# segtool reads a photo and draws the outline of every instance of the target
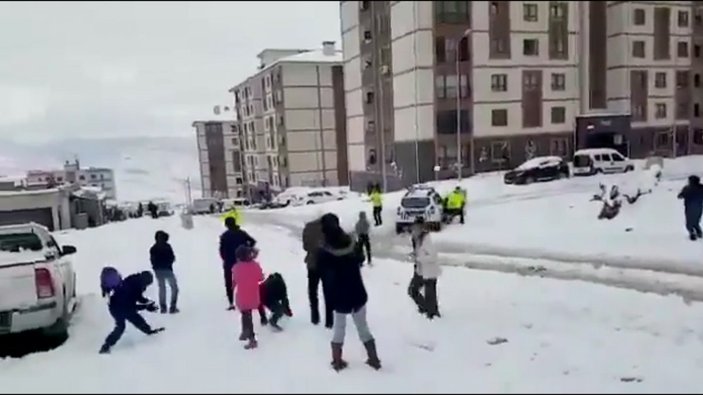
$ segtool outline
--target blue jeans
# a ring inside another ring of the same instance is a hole
[[[168,282],[169,287],[171,288],[171,292],[170,307],[175,308],[177,304],[179,290],[176,277],[172,270],[155,270],[155,276],[157,280],[158,284],[159,292],[159,303],[161,308],[165,309],[167,305],[166,302],[166,283]]]

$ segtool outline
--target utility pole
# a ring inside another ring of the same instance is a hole
[[[373,49],[372,63],[374,68],[374,80],[378,89],[378,96],[374,98],[375,103],[376,117],[378,121],[380,133],[380,148],[379,161],[381,168],[381,175],[383,192],[387,192],[386,156],[385,137],[385,123],[383,107],[384,101],[384,80],[382,68],[380,64],[380,48],[377,35],[380,27],[376,16],[380,14],[377,9],[384,2],[370,2],[374,28],[372,33]]]

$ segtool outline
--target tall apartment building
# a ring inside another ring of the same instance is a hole
[[[341,51],[336,50],[334,42],[324,42],[321,50],[289,49],[266,49],[259,54],[260,64],[258,72],[229,90],[234,96],[235,109],[241,134],[248,184],[262,196],[272,194],[291,186],[326,186],[347,185],[348,173],[346,151],[346,114],[344,100],[342,58]]]
[[[231,198],[249,198],[251,191],[246,188],[248,184],[247,173],[245,167],[242,144],[240,136],[238,123],[233,116],[230,120],[223,117],[214,117],[220,119],[197,121],[193,122],[193,127],[196,129],[203,197]]]
[[[700,108],[703,92],[699,88],[703,62],[700,49],[703,42],[703,24],[697,2],[601,1],[340,1],[347,114],[348,154],[352,189],[363,189],[368,182],[380,182],[385,174],[388,189],[456,175],[459,162],[463,173],[496,170],[514,166],[535,155],[570,156],[576,149],[588,147],[613,147],[632,157],[641,157],[653,151],[667,156],[703,152],[703,133]]]

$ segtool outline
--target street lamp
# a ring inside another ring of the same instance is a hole
[[[460,46],[463,39],[467,39],[467,46],[469,43],[469,36],[472,31],[471,27],[470,29],[465,30],[462,36],[456,42],[455,46],[456,85],[456,114],[457,128],[456,132],[457,156],[457,174],[458,180],[462,180],[462,170],[461,139],[461,86],[460,82],[461,78],[460,69]],[[473,173],[473,135],[470,138],[470,160],[471,172]],[[467,90],[468,88],[468,74],[467,76]]]

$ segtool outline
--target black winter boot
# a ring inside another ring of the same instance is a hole
[[[168,311],[167,307],[165,306],[167,305],[161,305],[160,308],[160,313],[162,314],[166,314]]]
[[[374,339],[365,342],[364,345],[367,352],[368,358],[366,362],[367,364],[376,370],[379,370],[381,367],[381,362],[378,357]]]
[[[332,360],[331,365],[335,371],[339,371],[345,369],[348,365],[348,363],[342,359],[342,355],[343,345],[342,343],[336,343],[332,342],[331,345],[332,356]]]

